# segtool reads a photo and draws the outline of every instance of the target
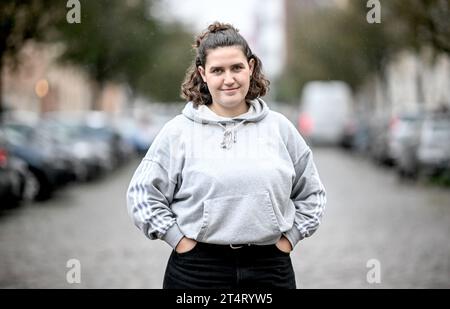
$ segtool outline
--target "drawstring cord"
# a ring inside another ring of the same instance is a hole
[[[237,136],[236,132],[237,128],[243,124],[246,120],[242,121],[236,125],[230,128],[226,128],[225,126],[220,123],[217,124],[222,127],[224,130],[223,135],[223,139],[221,143],[221,147],[225,149],[229,149],[231,148],[233,143],[236,143],[237,139],[236,136]]]

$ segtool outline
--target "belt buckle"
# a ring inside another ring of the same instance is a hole
[[[241,245],[237,245],[237,246],[232,244],[228,245],[233,249],[235,249],[233,250],[239,249],[245,246]]]

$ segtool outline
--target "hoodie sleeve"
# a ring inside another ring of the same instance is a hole
[[[177,184],[177,169],[170,151],[171,147],[170,142],[167,132],[163,129],[152,144],[149,150],[135,172],[132,178],[127,191],[127,204],[128,212],[134,223],[149,239],[161,239],[165,241],[174,249],[183,236],[184,236],[177,224],[175,216],[170,207]]]
[[[319,177],[317,169],[313,160],[313,155],[311,150],[294,126],[289,121],[288,139],[287,144],[293,163],[295,171],[295,177],[293,180],[291,194],[290,198],[294,204],[296,210],[294,224],[293,228],[285,233],[293,248],[301,239],[311,236],[318,228],[325,208],[326,200],[326,191]]]
[[[291,193],[291,197],[296,209],[296,213],[294,223],[294,227],[289,231],[285,235],[291,243],[292,247],[293,247],[303,238],[311,236],[317,229],[324,211],[326,200],[326,192],[321,182],[315,165],[313,161],[313,156],[311,151],[309,148],[294,164],[296,174]]]

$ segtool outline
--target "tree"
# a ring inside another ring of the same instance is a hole
[[[170,102],[179,101],[180,95],[181,84],[184,78],[186,71],[194,57],[193,51],[190,51],[193,41],[193,34],[185,31],[180,25],[172,24],[160,28],[159,33],[161,38],[156,50],[151,61],[148,65],[144,74],[140,76],[139,83],[137,90],[141,93],[152,98],[152,99],[164,102]]]
[[[97,0],[82,2],[82,19],[80,24],[61,23],[59,40],[64,43],[65,49],[60,60],[78,65],[87,71],[96,83],[93,88],[94,97],[91,108],[96,109],[97,100],[103,88],[108,81],[127,82],[134,90],[137,86],[139,77],[149,61],[153,56],[155,48],[158,43],[156,36],[156,23],[148,17],[148,2],[143,0],[130,1],[112,0]]]
[[[390,31],[392,38],[393,36],[392,44],[397,49],[413,49],[416,53],[420,53],[424,47],[432,51],[433,56],[441,53],[450,54],[450,0],[412,0],[407,2],[397,1],[386,1],[385,8],[386,21],[385,25],[386,31]],[[425,102],[423,84],[423,79],[422,72],[419,68],[416,72],[416,87],[418,102]],[[422,61],[418,61],[418,66],[422,65]],[[434,56],[431,62],[436,58]]]
[[[397,33],[397,38],[396,43],[405,47],[412,47],[419,49],[425,45],[431,46],[437,52],[442,52],[450,54],[450,0],[411,0],[409,1],[386,1],[385,7],[388,18],[388,23],[398,25],[394,29]]]
[[[49,0],[24,0],[20,1],[8,0],[2,0],[0,3],[0,72],[2,72],[4,65],[10,65],[15,68],[20,62],[19,53],[21,49],[27,41],[32,39],[37,41],[48,40],[54,33],[55,26],[65,15],[65,4],[61,4],[61,2]],[[0,118],[3,111],[3,98],[1,74],[0,75]]]
[[[278,87],[277,97],[284,101],[293,101],[298,99],[302,87],[308,80],[331,80],[336,79],[345,81],[355,89],[359,86],[366,76],[372,72],[381,71],[388,57],[392,52],[390,48],[390,38],[380,24],[369,24],[366,19],[367,8],[360,2],[352,2],[344,9],[333,7],[318,7],[312,10],[300,10],[290,24],[290,38],[291,42],[288,60],[285,73],[277,83]]]
[[[366,1],[349,1],[347,6],[341,9],[335,6],[318,6],[311,10],[304,7],[290,14],[296,18],[290,18],[289,29],[291,44],[288,52],[291,56],[288,60],[285,73],[278,82],[278,90],[277,97],[282,100],[291,101],[297,99],[301,88],[306,81],[314,79],[338,79],[346,81],[356,90],[369,74],[378,74],[384,80],[384,70],[389,60],[400,50],[407,48],[414,48],[419,51],[423,46],[431,46],[437,53],[442,52],[449,54],[450,50],[450,0],[413,0],[409,1],[382,1],[382,20],[380,24],[370,24],[366,19],[367,12]]]
[[[96,108],[97,98],[107,81],[114,81],[128,84],[133,93],[140,93],[158,100],[173,100],[178,96],[179,90],[174,93],[173,82],[179,79],[185,69],[180,67],[180,60],[186,68],[188,66],[182,62],[186,57],[179,50],[179,45],[184,43],[191,39],[191,35],[181,30],[181,28],[170,24],[163,24],[151,15],[152,2],[147,0],[124,1],[120,0],[97,0],[82,2],[82,19],[80,24],[71,24],[63,23],[60,28],[60,39],[65,45],[65,51],[60,59],[83,67],[95,81],[92,108]]]

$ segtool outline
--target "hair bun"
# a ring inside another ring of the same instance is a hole
[[[208,35],[208,34],[215,33],[223,31],[230,30],[230,29],[236,32],[238,34],[239,30],[230,24],[226,23],[221,23],[216,21],[212,24],[208,26],[207,30],[200,35],[195,39],[195,43],[193,46],[194,48],[198,48],[202,42]]]
[[[232,29],[236,31],[237,32],[239,32],[239,30],[235,28],[230,24],[222,23],[218,22],[214,22],[214,23],[208,26],[208,32],[211,33],[215,33],[221,31]]]

